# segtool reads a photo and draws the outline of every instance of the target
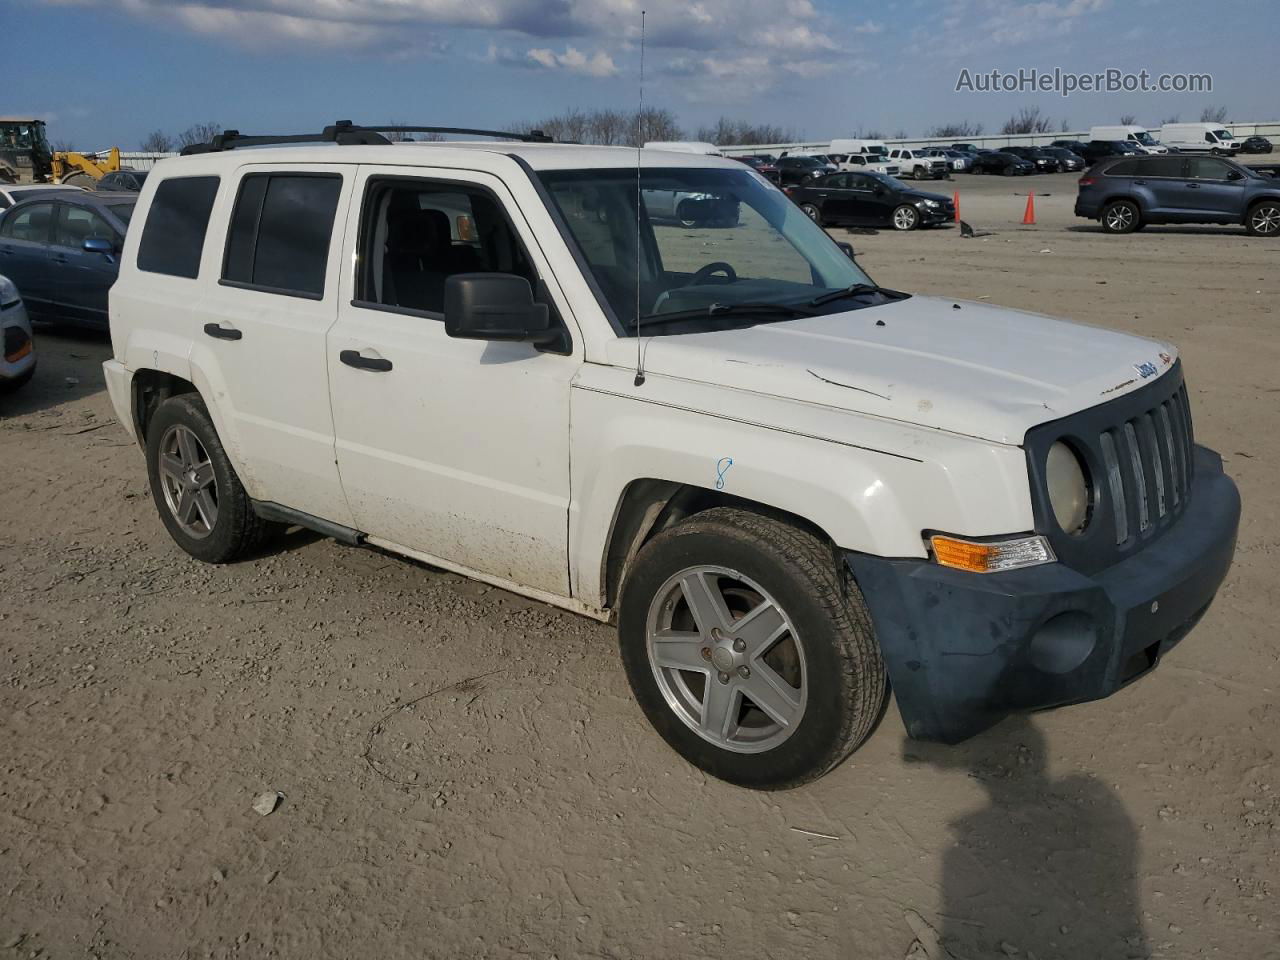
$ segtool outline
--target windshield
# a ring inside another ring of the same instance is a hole
[[[847,255],[789,198],[752,171],[715,168],[644,168],[641,177],[641,211],[637,227],[635,169],[601,169],[542,172],[539,176],[567,226],[570,237],[591,271],[601,298],[624,337],[636,334],[637,301],[644,336],[723,329],[790,319],[799,314],[845,310],[875,302],[834,301],[823,309],[809,304],[814,298],[871,282]],[[687,312],[696,316],[676,320]]]
[[[43,124],[13,123],[0,124],[0,147],[7,147],[11,149],[29,150],[34,148],[41,151],[45,146]]]
[[[1130,138],[1146,146],[1152,146],[1156,145],[1155,139],[1151,136],[1149,132],[1141,131],[1142,132],[1131,133]]]
[[[1214,130],[1213,135],[1218,141],[1226,142],[1233,139],[1233,135],[1228,131],[1224,129]]]

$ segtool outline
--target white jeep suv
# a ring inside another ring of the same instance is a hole
[[[1010,310],[883,289],[778,189],[739,162],[714,157],[535,142],[389,143],[369,129],[338,124],[304,144],[274,147],[232,133],[156,167],[143,188],[109,305],[114,356],[104,367],[116,413],[142,448],[159,517],[184,551],[218,564],[260,549],[271,524],[303,525],[353,545],[371,544],[602,620],[617,620],[624,669],[644,713],[675,751],[715,776],[757,789],[796,786],[834,767],[872,732],[892,687],[911,736],[957,742],[1013,712],[1104,697],[1153,667],[1203,614],[1231,564],[1240,500],[1216,455],[1194,444],[1183,373],[1172,346]],[[651,218],[644,198],[658,191],[698,195],[712,229]]]

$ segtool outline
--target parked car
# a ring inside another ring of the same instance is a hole
[[[1035,147],[1011,146],[1004,149],[1004,152],[1017,156],[1033,164],[1036,173],[1054,173],[1059,172],[1061,166],[1057,158],[1041,148]]]
[[[1052,141],[1050,146],[1058,148],[1066,149],[1083,158],[1087,146],[1086,142],[1078,140],[1062,139]]]
[[[901,176],[916,179],[944,179],[950,176],[950,163],[943,158],[934,158],[927,155],[926,151],[920,149],[892,148],[888,155],[889,161],[899,166]]]
[[[1127,234],[1148,224],[1177,223],[1243,224],[1251,234],[1271,237],[1280,236],[1280,182],[1252,171],[1249,167],[1219,157],[1174,155],[1166,157],[1151,156],[1103,161],[1079,179],[1075,215],[1100,221],[1105,232]]]
[[[739,219],[738,204],[732,200],[713,193],[701,191],[650,189],[642,192],[646,213],[652,220],[667,223],[677,223],[684,228],[705,227],[726,227],[737,226]]]
[[[157,165],[143,190],[110,299],[112,354],[102,368],[118,419],[138,439],[159,518],[180,549],[205,562],[228,562],[260,548],[269,523],[286,523],[418,559],[618,626],[622,663],[639,705],[668,745],[711,775],[752,788],[791,788],[830,771],[872,733],[892,691],[909,736],[958,742],[1012,712],[1103,698],[1155,667],[1209,606],[1232,563],[1240,500],[1217,455],[1192,443],[1190,394],[1174,345],[973,302],[886,290],[776,188],[726,158],[581,146],[439,144],[426,151],[374,143],[375,130],[342,126],[322,145],[239,149],[234,136]],[[743,222],[725,244],[691,245],[681,229],[646,219],[637,190],[704,192],[740,203]],[[468,216],[456,241],[447,221]]]
[[[1035,172],[1034,164],[1014,154],[1006,152],[990,152],[978,156],[975,160],[973,170],[974,174],[997,174],[1006,176],[1027,175]]]
[[[1233,156],[1240,150],[1241,141],[1219,124],[1206,122],[1165,124],[1161,129],[1161,138],[1166,145],[1182,152],[1199,153],[1208,153],[1215,156]]]
[[[779,175],[778,183],[783,187],[802,183],[812,178],[822,176],[830,172],[825,164],[810,156],[792,155],[784,155],[776,162]]]
[[[122,169],[117,171],[109,172],[96,182],[94,189],[98,191],[109,192],[139,192],[149,172],[129,169]]]
[[[803,185],[787,188],[786,192],[809,217],[821,225],[847,225],[888,226],[901,230],[952,223],[955,212],[952,198],[911,188],[892,177],[877,173],[836,173],[812,180]]]
[[[958,151],[935,148],[931,148],[926,151],[926,155],[932,159],[940,159],[944,161],[952,172],[970,172],[972,165],[972,155]]]
[[[0,275],[0,392],[8,392],[16,389],[27,382],[34,376],[36,365],[33,334],[29,319],[17,287],[8,277]]]
[[[1058,160],[1062,172],[1077,172],[1083,170],[1087,165],[1083,157],[1066,148],[1049,146],[1041,149]]]
[[[1155,138],[1143,126],[1131,125],[1099,126],[1091,127],[1089,135],[1091,141],[1126,141],[1135,145],[1138,152],[1153,155],[1163,155],[1170,152],[1168,147]]]
[[[120,252],[137,195],[77,191],[35,196],[8,209],[0,220],[0,268],[17,285],[32,319],[57,321],[101,329],[107,328],[107,291],[116,279]]]
[[[1136,145],[1128,141],[1091,141],[1084,145],[1081,155],[1090,167],[1101,160],[1117,157],[1136,156],[1142,154]]]
[[[1255,135],[1248,137],[1241,141],[1240,150],[1241,153],[1259,154],[1269,154],[1273,151],[1273,146],[1270,140],[1262,136]]]
[[[900,172],[900,168],[895,164],[887,160],[883,155],[871,153],[829,154],[839,171],[856,172],[871,172],[880,173],[890,176],[897,176]]]
[[[953,143],[950,148],[962,152],[974,154],[981,152],[982,148],[975,144],[971,143]]]
[[[40,184],[10,184],[0,181],[0,212],[25,199],[29,199],[37,195],[48,196],[58,193],[75,193],[84,192],[80,187],[72,185]]]
[[[775,183],[779,181],[779,171],[775,164],[755,156],[735,156],[730,159],[746,164],[758,173]]]

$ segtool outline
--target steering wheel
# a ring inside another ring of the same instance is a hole
[[[684,286],[693,286],[703,284],[712,276],[718,272],[724,273],[729,283],[737,282],[738,277],[733,267],[726,262],[718,261],[707,264],[700,268]]]

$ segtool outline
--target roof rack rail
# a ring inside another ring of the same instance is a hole
[[[384,133],[430,133],[472,135],[506,139],[534,143],[549,143],[555,141],[538,129],[525,134],[480,129],[434,126],[415,126],[400,125],[372,126],[356,125],[347,119],[325,127],[320,133],[287,135],[243,135],[237,130],[228,130],[216,135],[209,142],[188,145],[181,150],[181,156],[224,151],[244,147],[287,144],[322,143],[335,143],[341,145],[385,145],[391,143]]]

